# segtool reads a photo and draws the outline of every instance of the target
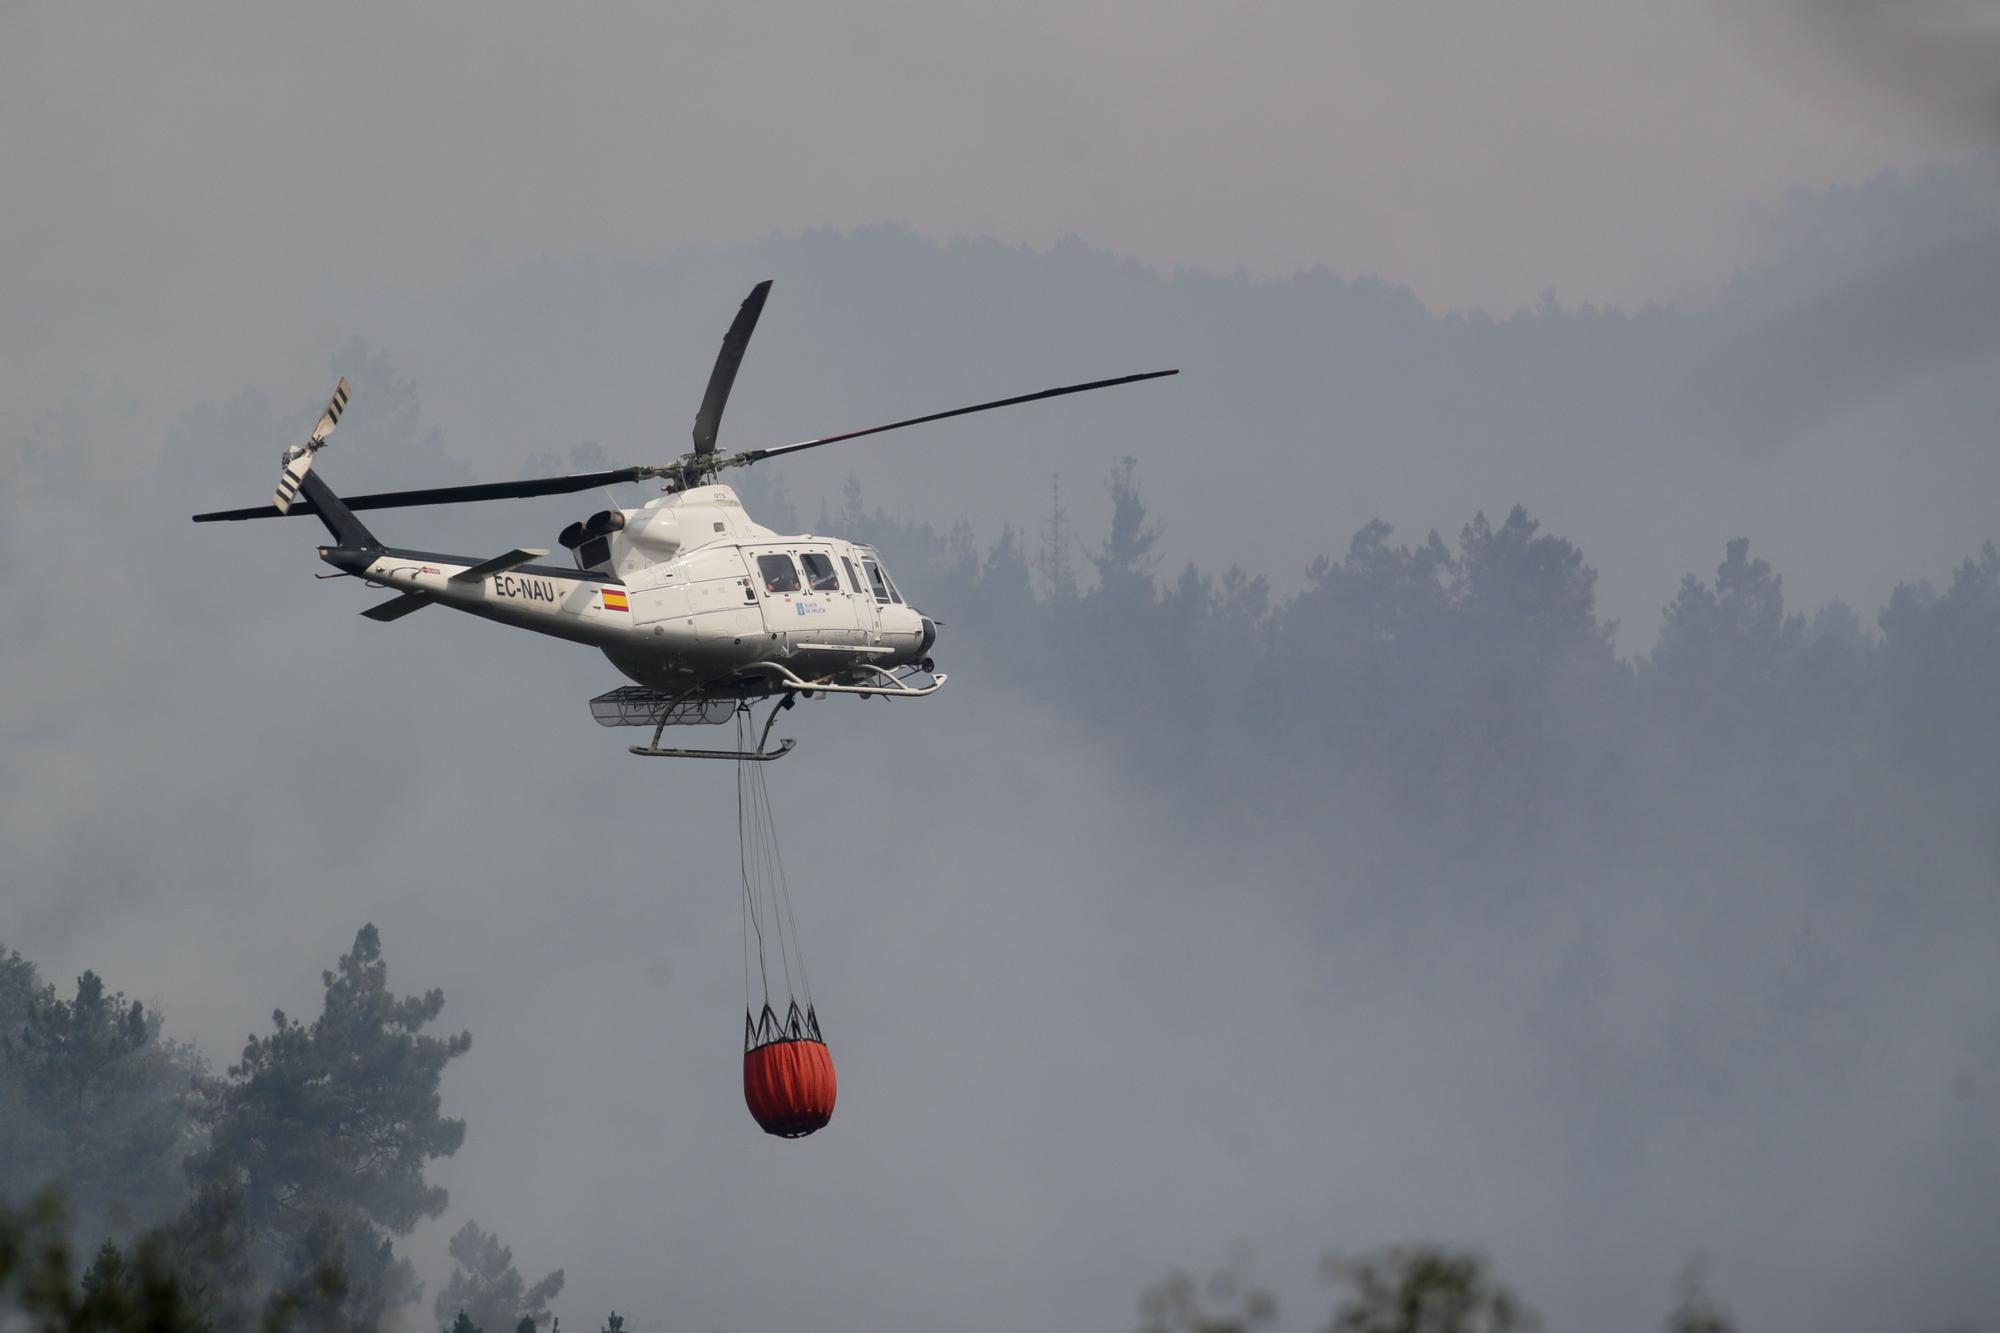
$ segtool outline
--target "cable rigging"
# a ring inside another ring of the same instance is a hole
[[[762,763],[745,758],[737,763],[737,794],[742,895],[745,993],[744,1066],[745,1100],[753,1116],[767,1133],[788,1138],[804,1137],[829,1122],[837,1095],[837,1078],[813,1002]],[[751,754],[750,713],[746,708],[737,714],[738,753]],[[774,980],[784,1003],[782,1013],[774,1002]]]

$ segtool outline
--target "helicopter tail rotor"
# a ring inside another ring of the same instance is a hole
[[[305,444],[288,448],[283,457],[283,471],[272,504],[280,514],[288,513],[302,486],[316,454],[333,432],[345,410],[351,393],[349,383],[341,377],[326,409]]]

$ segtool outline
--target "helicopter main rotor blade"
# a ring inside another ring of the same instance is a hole
[[[1176,375],[1178,369],[1168,369],[1061,387],[931,414],[864,429],[846,432],[775,447],[747,451],[735,457],[746,465],[767,458],[907,427],[1004,407],[1088,391]]]
[[[759,318],[772,284],[770,279],[756,285],[742,304],[723,341],[693,427],[693,452],[699,456],[714,452],[721,418],[747,346]]]
[[[341,497],[350,510],[404,507],[475,502],[571,493],[658,475],[658,468],[629,467],[557,477],[506,482],[483,483]],[[301,499],[282,512],[272,505],[194,515],[194,522],[229,521],[316,513],[314,505]]]
[[[565,494],[649,478],[678,477],[687,485],[691,460],[668,466],[635,466],[559,477],[431,488],[342,497],[348,510],[424,506]],[[794,443],[706,460],[697,476],[710,475],[717,467],[750,463],[823,445],[1008,406],[1175,375],[1177,368],[1059,387]],[[769,282],[754,290],[733,325],[709,388],[716,420],[760,307]],[[314,505],[301,499],[282,512],[274,504],[194,515],[195,522],[231,521],[316,513]],[[704,402],[703,413],[708,414],[711,404]]]

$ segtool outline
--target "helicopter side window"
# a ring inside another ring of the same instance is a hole
[[[864,558],[863,563],[869,577],[875,598],[879,603],[887,603],[891,601],[890,593],[879,565],[875,561]]]
[[[597,536],[583,543],[577,550],[577,558],[581,568],[588,569],[610,564],[609,538],[605,536]]]
[[[831,560],[827,555],[811,552],[804,552],[799,556],[804,568],[808,588],[815,591],[838,591],[840,587],[838,578]]]
[[[846,570],[849,590],[860,593],[863,589],[863,582],[851,558],[843,555],[841,561]]]
[[[772,593],[796,592],[800,590],[801,585],[797,567],[788,554],[763,554],[756,558],[767,592]]]

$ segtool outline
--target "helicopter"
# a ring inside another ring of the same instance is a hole
[[[840,694],[893,699],[927,698],[948,682],[932,657],[939,623],[907,602],[875,548],[834,536],[779,533],[752,521],[736,491],[716,478],[727,470],[822,446],[984,411],[1175,375],[1172,369],[1073,384],[787,444],[726,454],[716,448],[723,410],[772,285],[768,279],[752,288],[724,337],[693,426],[693,448],[673,461],[518,481],[450,486],[340,497],[313,466],[350,402],[351,388],[343,377],[307,440],[282,452],[281,476],[271,505],[196,514],[197,523],[313,514],[333,539],[317,553],[339,573],[397,594],[360,613],[385,624],[435,605],[596,648],[631,682],[591,699],[592,716],[604,727],[652,727],[651,743],[628,747],[637,756],[770,761],[791,752],[794,739],[769,740],[778,715],[798,702]],[[663,494],[638,507],[602,510],[564,528],[558,537],[574,567],[543,564],[548,548],[516,547],[490,559],[386,546],[356,516],[356,511],[556,495],[645,480],[661,481]],[[723,724],[739,720],[737,749],[662,747],[666,727]],[[759,732],[751,710],[768,701],[769,711]]]

